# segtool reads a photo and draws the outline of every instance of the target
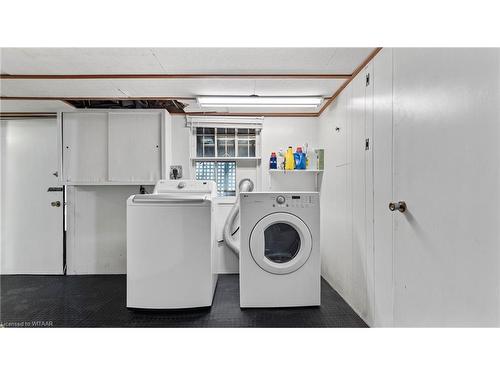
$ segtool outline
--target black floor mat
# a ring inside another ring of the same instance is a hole
[[[364,322],[340,296],[322,279],[321,307],[257,309],[240,309],[238,275],[220,275],[212,308],[170,311],[129,310],[125,307],[126,295],[126,275],[43,276],[33,275],[2,275],[1,279],[0,312],[0,323],[5,327],[19,326],[30,327],[181,327],[368,327]]]

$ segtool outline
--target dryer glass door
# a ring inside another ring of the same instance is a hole
[[[301,243],[299,234],[295,228],[289,224],[281,222],[272,224],[264,230],[264,254],[266,258],[275,263],[285,263],[291,261],[296,256],[299,251]]]
[[[287,213],[273,213],[263,218],[255,225],[250,236],[250,246],[251,254],[255,262],[263,269],[271,273],[278,274],[287,274],[295,271],[301,267],[307,260],[311,254],[312,246],[312,239],[310,231],[304,222],[295,215]]]

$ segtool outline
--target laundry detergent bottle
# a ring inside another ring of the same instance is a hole
[[[296,169],[306,169],[306,155],[302,152],[302,148],[301,147],[297,147],[297,150],[295,154],[294,152],[295,168]]]
[[[291,170],[295,169],[295,163],[293,150],[292,146],[289,146],[286,152],[285,157],[285,170]]]
[[[272,152],[271,154],[269,168],[272,169],[277,169],[277,157],[275,152]]]

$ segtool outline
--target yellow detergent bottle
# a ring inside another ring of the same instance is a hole
[[[293,151],[292,146],[288,147],[287,151],[285,155],[285,170],[294,170],[295,168],[295,163]]]

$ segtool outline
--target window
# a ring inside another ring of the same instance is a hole
[[[234,128],[206,128],[198,127],[196,130],[196,157],[215,157],[219,158],[244,157],[256,157],[256,129]]]
[[[196,180],[212,180],[216,182],[218,196],[236,196],[236,161],[197,161],[195,165]]]
[[[186,116],[186,126],[190,128],[189,150],[191,163],[190,173],[195,179],[212,180],[216,182],[219,197],[228,197],[227,201],[232,201],[236,195],[236,189],[237,179],[250,178],[257,184],[261,166],[261,134],[264,117],[249,117],[227,116],[222,117],[210,116]]]

